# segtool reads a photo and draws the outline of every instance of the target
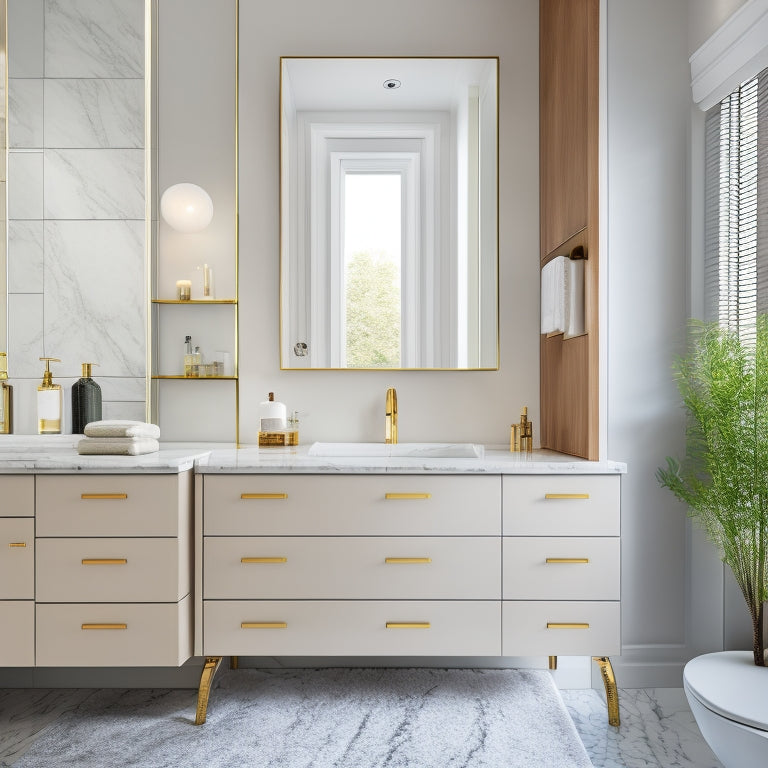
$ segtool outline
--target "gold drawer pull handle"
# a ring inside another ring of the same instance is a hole
[[[246,564],[250,564],[254,563],[261,564],[278,564],[287,562],[287,557],[241,557],[241,563]]]
[[[85,558],[80,561],[84,565],[124,565],[128,563],[127,558]]]
[[[128,498],[127,493],[81,493],[81,499],[86,500],[124,500]]]
[[[241,622],[241,629],[287,629],[287,623],[285,622]]]
[[[427,564],[432,562],[431,557],[385,557],[385,564]]]
[[[390,500],[410,500],[431,499],[431,493],[385,493],[385,499]]]
[[[545,499],[552,500],[583,499],[590,499],[590,493],[545,493]]]
[[[127,630],[127,624],[123,623],[85,623],[81,625],[81,630]]]
[[[241,493],[241,500],[260,500],[271,499],[273,500],[278,499],[280,500],[289,498],[287,493]]]
[[[547,629],[589,629],[590,627],[589,623],[571,623],[547,622]]]
[[[386,622],[386,629],[430,629],[430,622]]]
[[[8,546],[11,548],[24,548],[27,546],[26,542],[10,542]]]
[[[545,563],[548,564],[589,564],[589,558],[564,558],[552,557],[550,558],[546,558]]]

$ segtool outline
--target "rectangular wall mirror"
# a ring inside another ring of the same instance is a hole
[[[285,369],[496,369],[498,365],[498,58],[319,58],[283,57],[280,74],[281,216],[281,367]]]

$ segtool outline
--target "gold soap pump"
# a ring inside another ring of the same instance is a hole
[[[59,358],[45,357],[39,357],[40,361],[46,362],[46,370],[44,371],[42,384],[37,387],[38,434],[60,434],[63,405],[61,385],[54,383],[50,369],[50,362],[61,362]]]
[[[533,424],[528,418],[528,408],[523,406],[519,424],[511,424],[510,441],[510,452],[532,452],[533,448]]]

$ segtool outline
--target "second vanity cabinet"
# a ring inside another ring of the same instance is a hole
[[[620,651],[619,582],[619,475],[325,475],[208,473],[198,477],[198,534],[200,538],[196,655],[415,655],[500,656],[616,654]]]

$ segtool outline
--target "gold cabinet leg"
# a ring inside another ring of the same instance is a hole
[[[605,689],[609,724],[613,726],[620,727],[619,703],[618,691],[612,666],[609,657],[593,657],[593,659],[599,666]]]
[[[195,725],[203,725],[206,721],[207,708],[211,685],[215,674],[222,660],[222,657],[206,657],[202,672],[199,686]]]
[[[557,658],[556,654],[555,656],[550,655],[548,658],[548,664],[549,670],[557,670]]]
[[[235,670],[239,669],[239,657],[237,656],[231,656],[230,659],[230,668],[231,670]]]

